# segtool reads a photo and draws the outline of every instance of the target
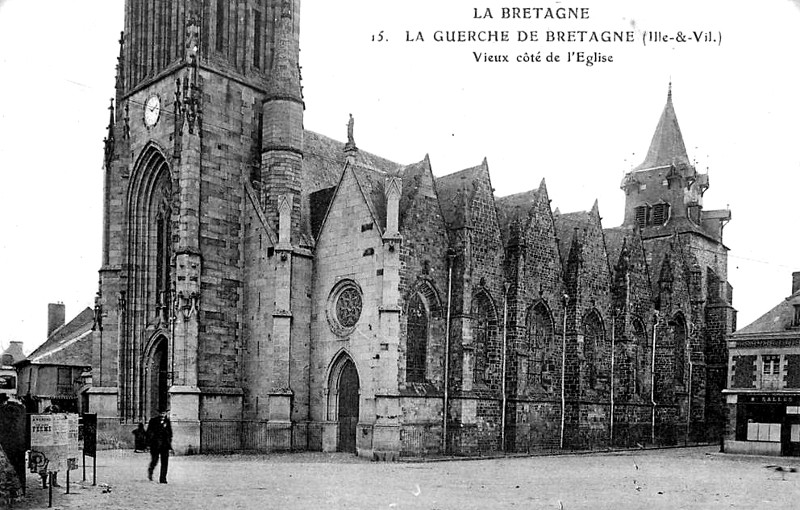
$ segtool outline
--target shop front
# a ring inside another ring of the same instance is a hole
[[[728,407],[731,414],[729,423],[734,429],[734,439],[727,439],[724,444],[724,450],[729,453],[740,453],[770,455],[800,456],[800,394],[733,394],[729,393],[727,397]]]

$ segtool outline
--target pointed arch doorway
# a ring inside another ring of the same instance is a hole
[[[356,433],[359,416],[359,377],[354,362],[349,358],[343,361],[339,376],[336,382],[336,395],[338,431],[337,451],[356,453]]]
[[[147,402],[147,411],[149,417],[157,415],[160,410],[167,409],[168,405],[168,351],[167,346],[168,344],[166,336],[161,335],[156,338],[152,344],[146,361],[147,365],[147,390],[146,394]]]

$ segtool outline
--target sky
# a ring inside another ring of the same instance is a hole
[[[689,155],[701,172],[709,172],[710,186],[704,197],[704,209],[732,209],[732,221],[725,227],[724,242],[729,248],[729,276],[740,328],[756,319],[790,293],[792,271],[799,270],[795,199],[800,182],[800,71],[800,2],[789,0],[549,1],[489,0],[467,3],[460,0],[303,0],[301,14],[301,56],[306,128],[345,141],[349,113],[355,118],[354,137],[359,148],[407,165],[428,156],[437,177],[476,165],[486,157],[497,197],[533,189],[545,178],[553,208],[565,212],[590,209],[597,199],[605,227],[621,225],[625,198],[619,187],[623,174],[643,161],[671,84],[674,105]],[[68,321],[94,302],[101,259],[102,155],[123,15],[123,0],[0,0],[0,348],[19,339],[28,353],[46,339],[47,302],[64,302]],[[502,7],[568,7],[588,9],[588,19],[531,18],[504,19]],[[633,42],[548,42],[548,31],[578,38],[581,32],[632,32]],[[508,42],[437,42],[436,33],[471,32],[508,32]],[[579,52],[607,60],[590,65],[565,59]],[[483,55],[505,55],[510,62],[484,61]],[[541,62],[516,62],[526,56],[540,54]],[[648,34],[671,38],[664,42],[648,41]]]

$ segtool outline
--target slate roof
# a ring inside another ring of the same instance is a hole
[[[92,337],[91,333],[94,322],[94,311],[88,307],[69,322],[56,329],[45,342],[32,352],[24,361],[35,364],[52,364],[76,366],[92,366]]]
[[[800,305],[800,292],[799,290],[779,303],[773,308],[747,326],[733,333],[731,337],[734,341],[738,337],[749,335],[753,335],[775,333],[790,333],[794,336],[798,335],[799,330],[792,327],[794,319],[794,305]]]
[[[468,215],[468,205],[474,196],[481,173],[485,170],[486,160],[479,165],[437,178],[436,183],[443,215],[449,228],[461,228],[470,225],[471,221]]]
[[[498,221],[503,241],[507,245],[518,241],[520,223],[524,224],[527,220],[532,207],[537,196],[538,190],[531,190],[520,193],[511,195],[495,199],[498,217]]]
[[[636,234],[634,228],[618,227],[603,230],[609,261],[613,269],[618,263],[623,247],[627,245],[630,252]]]
[[[318,234],[346,163],[348,154],[354,158],[349,166],[353,170],[373,213],[381,228],[385,228],[386,216],[386,203],[383,189],[386,178],[400,173],[404,166],[359,149],[346,154],[344,143],[310,131],[304,132],[303,188],[303,215],[307,218],[310,231],[315,238]]]
[[[406,216],[418,193],[423,180],[430,176],[431,181],[433,181],[431,170],[430,161],[427,154],[424,159],[419,162],[408,165],[402,168],[398,174],[402,181],[402,191],[399,206],[399,227],[402,229],[405,225]],[[434,194],[436,194],[436,186],[435,181],[431,183],[434,189]]]
[[[672,165],[690,165],[685,146],[672,101],[671,83],[666,103],[654,133],[646,158],[634,171]]]
[[[589,229],[591,225],[591,211],[579,211],[577,212],[559,214],[554,216],[555,227],[562,263],[565,267],[569,257],[571,245],[576,229],[580,232]]]

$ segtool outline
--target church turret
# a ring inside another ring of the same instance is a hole
[[[262,197],[264,210],[271,225],[277,230],[278,214],[278,196],[284,196],[289,201],[292,237],[295,241],[300,233],[300,200],[303,151],[303,116],[304,106],[300,83],[299,50],[299,0],[282,0],[275,22],[276,45],[266,95],[263,103],[260,178],[263,192]],[[280,239],[283,244],[290,240]]]
[[[689,224],[702,225],[702,197],[708,186],[708,175],[699,174],[689,160],[673,104],[670,83],[666,102],[644,161],[630,172],[625,175],[621,187],[626,192],[626,204],[624,224],[645,229],[647,234],[651,227],[672,227],[670,231],[685,229]]]

